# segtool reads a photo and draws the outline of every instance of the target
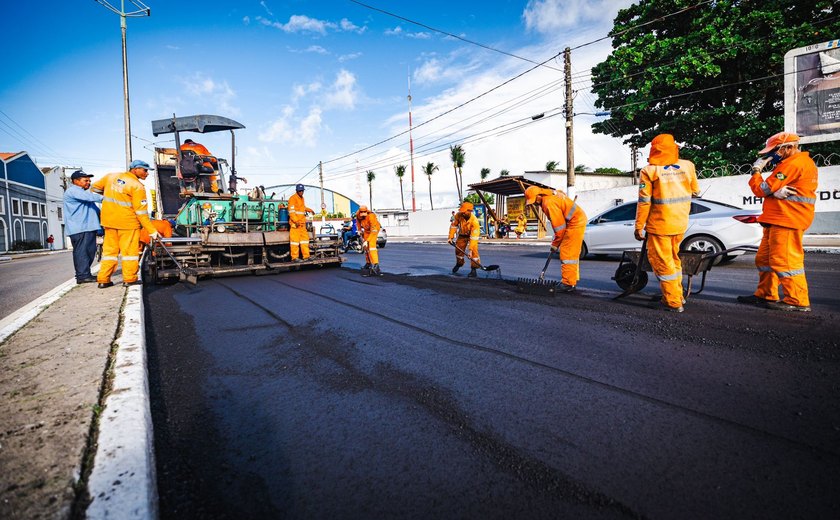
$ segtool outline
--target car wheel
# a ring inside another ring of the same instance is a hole
[[[584,259],[588,254],[588,249],[584,241],[581,245],[581,249],[579,259]]]
[[[377,248],[384,248],[386,245],[386,243],[384,242],[380,243],[377,243]]]
[[[681,251],[694,252],[719,253],[724,250],[723,245],[716,239],[710,236],[704,235],[696,235],[682,242],[681,247]],[[723,260],[723,256],[719,256],[714,260],[714,265],[718,264]]]

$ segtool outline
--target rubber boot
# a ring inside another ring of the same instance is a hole
[[[374,274],[378,276],[382,276],[382,274],[380,270],[379,264],[373,264],[372,269],[373,274]]]
[[[472,268],[469,274],[468,273],[468,277],[475,278],[473,277],[477,277],[477,275],[476,268]]]
[[[456,274],[462,265],[456,264],[452,269],[452,274]]]
[[[371,269],[372,265],[370,263],[366,263],[362,268],[363,269]]]

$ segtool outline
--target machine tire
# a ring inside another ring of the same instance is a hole
[[[647,272],[643,271],[640,272],[639,277],[635,286],[632,283],[637,267],[635,263],[629,262],[628,263],[624,263],[616,270],[614,278],[620,288],[625,291],[633,287],[635,292],[644,288],[648,282],[648,276]]]

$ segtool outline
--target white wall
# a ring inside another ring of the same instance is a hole
[[[65,167],[54,167],[45,174],[45,183],[48,229],[48,234],[52,234],[55,240],[53,245],[57,249],[65,249],[65,239],[62,228],[63,220],[59,220],[58,215],[58,208],[63,207],[64,184],[62,178],[65,174]],[[66,171],[68,177],[74,171],[79,168]],[[66,240],[67,246],[69,248],[69,240]]]
[[[411,236],[418,236],[422,235],[435,236],[447,236],[449,231],[450,223],[450,219],[452,212],[458,209],[450,206],[450,208],[409,213],[409,232]]]

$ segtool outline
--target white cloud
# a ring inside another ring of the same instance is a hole
[[[453,56],[443,59],[432,57],[427,59],[414,71],[413,76],[414,81],[421,85],[458,81],[466,75],[475,71],[478,66],[478,62],[469,62],[465,63],[456,61]]]
[[[264,0],[260,1],[260,5],[261,5],[269,16],[273,16],[273,14],[271,10],[269,8]]]
[[[248,16],[244,16],[242,20],[244,25],[249,25],[250,23],[250,17]]]
[[[527,29],[543,33],[552,33],[565,28],[578,26],[590,22],[602,22],[605,18],[605,13],[616,13],[618,8],[633,3],[625,0],[529,0],[522,15]]]
[[[303,52],[310,53],[325,54],[329,54],[329,52],[323,47],[319,45],[312,45],[307,48],[303,50]]]
[[[394,36],[401,37],[403,36],[409,38],[426,40],[431,38],[431,33],[427,32],[413,32],[405,31],[401,26],[397,26],[392,29],[386,29],[383,33],[387,36]]]
[[[359,27],[352,22],[346,18],[342,18],[339,23],[340,28],[345,31],[351,32],[355,32],[359,34],[363,33],[367,30],[366,26]]]
[[[312,93],[315,93],[321,90],[322,86],[320,82],[315,81],[307,84],[297,84],[293,86],[292,101],[296,103],[302,98]]]
[[[431,33],[425,32],[417,32],[415,33],[406,33],[406,37],[416,39],[420,39],[425,40],[431,38]]]
[[[286,24],[266,19],[260,16],[257,17],[257,20],[264,25],[276,28],[288,33],[295,33],[310,32],[320,34],[326,34],[327,29],[334,29],[337,27],[334,23],[320,20],[303,15],[292,15]]]
[[[295,108],[287,105],[282,108],[279,116],[273,121],[259,134],[258,138],[261,142],[314,147],[322,128],[322,110],[318,107],[311,107],[306,115],[302,117],[298,115]]]
[[[236,116],[240,114],[239,108],[233,104],[233,100],[237,97],[236,92],[228,85],[227,81],[217,82],[196,72],[192,77],[183,79],[181,81],[187,93],[197,100],[199,100],[210,109],[232,116]]]
[[[396,28],[390,29],[386,29],[384,33],[385,35],[392,36],[398,36],[402,34],[404,30],[399,26],[394,27]]]
[[[343,63],[343,62],[358,58],[358,57],[362,56],[362,52],[355,52],[353,53],[345,54],[341,55],[338,57],[338,61]]]
[[[330,90],[325,97],[325,108],[353,109],[358,98],[357,82],[355,75],[345,69],[341,69],[337,74],[335,82],[331,85]]]

